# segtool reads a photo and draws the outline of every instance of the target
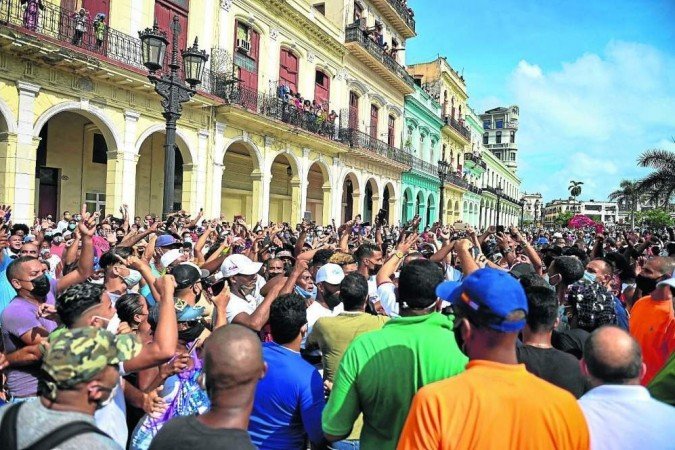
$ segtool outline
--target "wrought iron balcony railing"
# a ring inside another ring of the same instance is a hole
[[[409,27],[414,31],[415,29],[415,21],[413,17],[413,13],[412,13],[410,8],[400,0],[387,0],[390,4]]]
[[[76,21],[76,12],[48,2],[43,2],[43,8],[38,8],[34,14],[22,4],[20,0],[1,0],[0,5],[0,24],[14,28],[27,34],[35,34],[73,51],[100,58],[116,65],[132,68],[146,72],[142,59],[140,38],[128,35],[108,26],[104,23],[97,23],[94,18],[87,16],[79,30]],[[197,89],[209,91],[208,71],[204,71],[204,83]],[[171,52],[167,51],[165,55],[165,66],[167,68]]]
[[[358,21],[346,27],[345,42],[357,42],[370,53],[372,57],[379,61],[398,77],[405,81],[410,87],[414,87],[414,80],[402,66],[391,56],[385,52],[379,44],[369,37],[366,31],[362,30]]]
[[[455,119],[450,116],[446,115],[444,119],[445,124],[450,126],[466,139],[470,141],[470,133],[469,129],[465,126],[461,124]]]
[[[446,179],[445,181],[454,185],[462,188],[467,189],[469,188],[469,183],[460,176],[457,174],[451,172],[447,174]]]
[[[473,153],[465,153],[464,156],[465,163],[466,165],[469,161],[470,162],[483,168],[485,170],[487,166],[485,161],[478,155],[474,155]]]
[[[416,170],[423,173],[428,174],[435,177],[438,177],[438,166],[411,155],[412,161],[412,169]]]
[[[364,132],[350,128],[341,128],[339,131],[339,140],[343,143],[353,148],[357,148],[369,151],[408,166],[412,166],[412,155],[375,138]]]

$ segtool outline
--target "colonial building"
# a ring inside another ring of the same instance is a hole
[[[515,173],[517,166],[517,145],[516,136],[518,128],[519,108],[514,105],[507,107],[500,107],[489,110],[480,116],[484,126],[483,142],[484,146],[491,151],[511,170]]]
[[[199,3],[186,0],[116,0],[112,9],[108,0],[45,0],[45,9],[31,16],[17,0],[10,0],[0,6],[0,92],[0,159],[1,201],[15,206],[14,221],[32,221],[35,215],[58,214],[86,202],[89,209],[112,213],[125,203],[134,214],[161,213],[164,178],[164,122],[160,100],[147,78],[137,32],[156,23],[166,32],[173,17],[180,18],[179,49],[184,49],[198,37],[201,48],[209,49],[210,59],[197,93],[184,107],[177,129],[174,208],[183,208],[194,214],[202,207],[207,217],[245,215],[249,220],[298,222],[307,210],[316,222],[343,221],[361,213],[368,222],[381,206],[388,210],[391,223],[401,212],[401,174],[411,169],[412,158],[402,150],[404,96],[415,92],[413,78],[403,69],[405,40],[416,35],[411,11],[398,2],[345,0],[313,5],[279,0],[205,0]],[[74,11],[79,5],[87,9],[86,31],[75,34]]]
[[[410,171],[404,172],[402,178],[403,202],[401,219],[403,223],[407,222],[416,214],[420,214],[422,227],[430,225],[437,221],[439,213],[438,207],[440,182],[437,163],[441,157],[441,129],[443,125],[441,118],[441,106],[434,100],[420,86],[416,86],[415,92],[406,97],[405,108],[404,150],[412,155],[412,166]]]
[[[525,224],[533,225],[540,224],[542,220],[543,199],[541,193],[522,193],[522,199],[524,203],[524,213],[523,220]]]

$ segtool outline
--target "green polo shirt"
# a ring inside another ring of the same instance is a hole
[[[382,329],[366,333],[356,338],[347,349],[340,362],[328,403],[323,411],[322,424],[324,432],[331,435],[340,436],[349,434],[358,415],[362,412],[364,424],[360,438],[361,448],[382,450],[395,449],[413,397],[422,386],[463,372],[468,360],[458,347],[454,337],[452,318],[436,312],[428,315],[396,318],[386,323]]]

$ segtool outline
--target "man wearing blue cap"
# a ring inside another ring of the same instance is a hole
[[[457,287],[446,282],[439,285],[436,292],[440,298],[450,302],[457,317],[455,332],[470,360],[464,373],[424,387],[416,394],[398,444],[398,449],[469,449],[478,448],[523,449],[589,449],[589,433],[582,411],[571,394],[527,372],[525,366],[517,363],[515,346],[518,333],[525,325],[528,306],[524,291],[517,280],[504,271],[486,268],[474,272]]]

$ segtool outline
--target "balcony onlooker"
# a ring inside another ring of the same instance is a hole
[[[78,13],[74,14],[74,18],[75,30],[71,43],[78,46],[81,45],[83,36],[86,30],[86,26],[88,19],[88,15],[87,11],[83,8],[81,8]]]
[[[21,0],[21,4],[26,6],[24,12],[23,19],[23,23],[24,27],[31,31],[35,31],[37,27],[39,16],[39,10],[44,10],[45,8],[43,0]]]

